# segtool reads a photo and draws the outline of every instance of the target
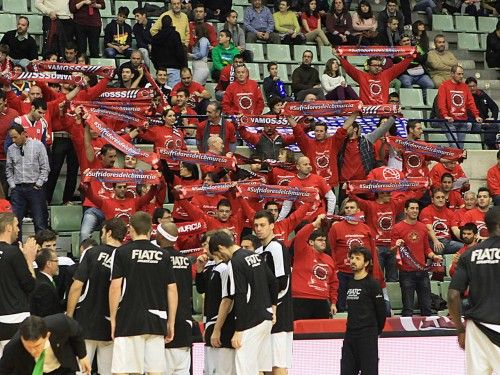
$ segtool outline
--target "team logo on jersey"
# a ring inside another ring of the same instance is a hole
[[[181,149],[181,141],[178,139],[173,140],[175,139],[169,138],[171,139],[166,140],[165,144],[165,148],[170,149]]]
[[[328,268],[323,264],[315,264],[313,268],[313,275],[319,280],[324,281],[327,279],[328,275]]]
[[[99,255],[97,260],[105,267],[111,269],[111,261],[112,257],[111,254],[109,254],[105,252],[101,252]]]
[[[316,165],[320,168],[324,168],[328,167],[329,163],[329,159],[328,155],[324,154],[321,154],[316,157]]]
[[[422,166],[422,158],[419,156],[415,154],[412,154],[408,156],[406,160],[409,167],[414,168],[421,168]]]
[[[286,186],[290,183],[290,179],[288,178],[282,178],[278,181],[278,185],[282,186]]]
[[[488,237],[489,234],[486,226],[484,222],[476,222],[476,223],[478,230],[478,234],[479,236],[484,238]]]
[[[418,242],[420,241],[420,237],[418,233],[418,232],[413,231],[408,234],[408,239],[412,242]]]
[[[258,254],[255,254],[245,257],[246,264],[252,267],[256,267],[260,266],[261,262],[261,258]]]
[[[246,110],[247,109],[251,108],[253,105],[253,101],[251,97],[247,94],[246,94],[239,96],[238,103],[239,103],[239,107]]]
[[[361,288],[351,288],[347,290],[347,300],[358,300],[362,290]]]
[[[136,260],[138,264],[139,263],[159,263],[163,258],[163,252],[158,250],[151,250],[135,249],[133,250],[132,251],[132,260]]]
[[[387,231],[391,229],[393,225],[393,223],[392,216],[388,215],[389,216],[383,216],[379,217],[378,221],[378,225],[382,230]]]
[[[384,168],[382,174],[384,179],[388,180],[391,179],[399,179],[401,178],[401,174],[400,173],[397,169],[391,168]]]
[[[347,248],[350,250],[360,247],[362,247],[364,246],[363,241],[359,238],[351,238],[347,240]]]
[[[500,248],[491,248],[487,249],[477,249],[472,251],[471,262],[478,264],[498,264],[500,261]]]
[[[454,106],[458,107],[462,107],[464,104],[464,99],[463,92],[461,91],[451,91],[451,99]]]
[[[188,259],[188,258],[181,256],[171,256],[170,258],[172,265],[173,268],[176,269],[186,269],[189,267],[190,263]]]
[[[434,221],[432,225],[432,227],[437,236],[447,236],[449,233],[449,229],[446,223],[441,220],[437,219],[439,220]]]
[[[381,94],[382,90],[380,83],[380,81],[376,81],[370,80],[369,86],[370,94],[373,96],[377,96]]]

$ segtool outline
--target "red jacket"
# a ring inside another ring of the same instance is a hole
[[[500,195],[500,168],[498,164],[496,164],[490,168],[489,169],[487,173],[487,184],[488,188],[490,191],[492,196],[495,196]]]
[[[222,102],[223,113],[237,115],[235,114],[258,115],[262,114],[264,107],[264,102],[261,90],[256,81],[249,79],[246,82],[242,83],[235,81],[228,86],[225,92]]]
[[[299,147],[303,154],[309,158],[313,168],[312,172],[321,176],[325,179],[330,186],[334,187],[338,185],[339,181],[339,177],[337,159],[338,151],[347,136],[347,131],[342,128],[338,129],[333,136],[329,137],[322,141],[318,141],[308,136],[305,132],[303,126],[299,124],[294,127],[293,131]]]
[[[299,231],[294,240],[294,259],[292,277],[292,298],[320,299],[326,299],[335,305],[337,301],[337,295],[339,282],[336,273],[336,268],[335,263],[329,255],[317,251],[309,245],[308,240],[314,229],[313,224],[308,224]]]
[[[455,120],[459,120],[463,121],[468,119],[467,112],[471,112],[476,117],[480,117],[479,111],[478,111],[472,94],[466,84],[462,82],[457,83],[452,80],[447,80],[442,83],[438,89],[437,101],[438,111],[442,118],[447,117],[451,117]]]
[[[384,104],[388,103],[388,99],[390,82],[406,71],[408,67],[413,60],[413,57],[409,56],[399,63],[392,66],[376,75],[365,72],[358,69],[349,63],[346,59],[342,59],[342,66],[345,70],[360,86],[360,100],[365,104]]]

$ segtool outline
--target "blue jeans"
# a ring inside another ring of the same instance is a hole
[[[425,11],[429,24],[432,22],[432,16],[436,7],[436,4],[431,0],[419,0],[415,5],[413,9],[413,11]]]
[[[26,209],[29,208],[32,214],[35,233],[42,229],[47,229],[47,224],[48,212],[46,199],[44,190],[43,188],[37,189],[34,188],[34,184],[20,184],[11,190],[11,202],[13,211],[19,222],[19,232],[18,239],[22,241],[22,222]]]
[[[398,282],[398,271],[396,259],[395,255],[388,247],[382,246],[378,246],[378,250],[379,262],[382,272],[385,272],[385,280],[389,282]]]
[[[171,68],[167,68],[167,84],[172,88],[178,83],[181,81],[180,74],[180,69]]]
[[[111,58],[115,58],[115,57],[120,54],[113,48],[107,47],[109,48],[105,48],[104,53],[104,57]],[[131,57],[130,56],[133,50],[132,48],[128,48],[128,49],[124,51],[123,56],[127,57]]]
[[[347,287],[348,281],[354,278],[354,275],[352,274],[342,272],[338,272],[337,275],[339,282],[338,294],[337,303],[337,311],[339,312],[343,312],[347,310],[346,300],[347,294]]]
[[[450,147],[457,147],[463,150],[464,146],[464,141],[466,137],[466,132],[470,131],[472,127],[472,123],[455,122],[451,123],[447,123],[450,131],[449,132],[445,124],[442,124],[441,126],[448,140]],[[457,133],[456,130],[464,132]]]
[[[103,212],[99,209],[94,207],[90,207],[85,210],[83,216],[81,226],[80,237],[80,241],[90,238],[94,230],[98,230],[101,226],[105,219]]]
[[[443,254],[453,254],[463,247],[463,243],[456,241],[448,239],[439,239],[439,240],[444,246]]]
[[[412,316],[413,314],[414,296],[416,290],[420,309],[422,316],[428,316],[432,315],[431,306],[431,291],[429,275],[427,271],[408,272],[404,271],[399,271],[399,282],[401,287],[403,308],[402,311],[402,316]]]

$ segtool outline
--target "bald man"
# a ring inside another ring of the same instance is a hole
[[[158,245],[169,254],[177,286],[178,298],[178,302],[175,326],[175,333],[173,341],[165,345],[165,351],[167,362],[167,375],[173,374],[186,375],[190,374],[192,335],[192,319],[191,310],[192,288],[192,265],[190,259],[174,249],[174,246],[178,237],[178,229],[174,223],[167,222],[158,224],[156,240]]]

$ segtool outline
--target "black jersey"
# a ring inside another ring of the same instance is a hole
[[[7,340],[11,338],[17,330],[19,325],[24,319],[30,315],[29,293],[33,291],[35,287],[35,279],[32,275],[28,267],[25,257],[18,247],[4,242],[0,242],[0,340]]]
[[[287,249],[283,243],[273,238],[266,246],[259,247],[255,252],[261,255],[270,269],[278,280],[278,299],[276,317],[276,323],[272,329],[272,333],[287,332],[293,331],[293,312],[291,288],[291,270],[290,255]]]
[[[346,336],[356,337],[370,335],[377,335],[381,333],[385,324],[386,316],[385,303],[382,291],[378,282],[369,275],[364,278],[359,280],[352,279],[348,281],[347,290],[347,310],[348,314],[347,323]]]
[[[167,252],[154,245],[148,240],[134,240],[114,250],[112,260],[112,279],[123,278],[122,289],[122,295],[117,314],[115,336],[118,337],[148,334],[157,335],[166,335],[166,322],[168,309],[167,294],[167,286],[175,282],[172,266]]]
[[[166,250],[169,255],[177,287],[178,297],[178,305],[176,315],[174,340],[164,346],[167,348],[174,348],[191,347],[192,343],[192,326],[193,322],[192,317],[192,265],[190,259],[172,248],[166,248]]]
[[[208,262],[202,273],[196,273],[196,286],[199,293],[205,293],[204,306],[204,314],[203,319],[205,326],[205,346],[211,346],[211,337],[218,315],[219,306],[223,297],[223,290],[227,290],[228,274],[228,264],[223,262],[217,264],[214,262]],[[227,316],[225,321],[221,329],[221,346],[227,348],[232,348],[231,340],[235,330],[234,308]]]
[[[111,341],[111,328],[109,315],[109,291],[111,272],[111,259],[115,247],[107,245],[100,245],[88,249],[84,254],[74,274],[74,279],[84,283],[84,287],[74,313],[74,317],[81,325],[84,329],[84,338],[90,340]]]
[[[493,329],[488,328],[485,324],[500,325],[500,300],[498,290],[500,283],[500,236],[493,236],[478,244],[470,248],[463,254],[459,258],[456,270],[449,287],[456,290],[463,292],[468,288],[469,307],[463,312],[464,317],[476,322],[479,329],[489,337],[491,341],[500,346],[500,333]]]
[[[260,255],[248,250],[240,248],[234,252],[231,260],[228,265],[228,281],[229,285],[228,296],[234,300],[233,308],[235,315],[235,327],[237,331],[241,331],[249,329],[256,326],[266,320],[272,320],[272,305],[277,305],[278,293],[278,283],[275,277]]]

